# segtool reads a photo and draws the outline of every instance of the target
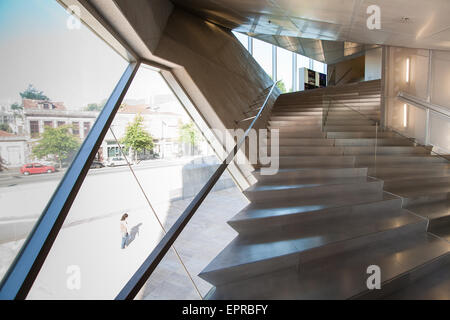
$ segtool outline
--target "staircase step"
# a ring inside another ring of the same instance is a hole
[[[284,136],[278,140],[278,144],[281,150],[284,146],[333,146],[334,144],[334,140],[330,139],[320,138],[285,138]],[[262,145],[266,145],[265,140],[262,144]],[[271,139],[267,142],[271,143]]]
[[[446,258],[442,258],[443,262],[441,266],[428,271],[424,276],[414,280],[410,279],[411,284],[398,290],[387,296],[383,297],[383,299],[394,300],[450,300],[450,254],[446,254]]]
[[[358,132],[362,131],[367,132],[367,131],[371,132],[375,132],[377,126],[373,125],[367,125],[363,126],[357,125],[354,126],[350,125],[345,125],[335,126],[337,125],[330,126],[328,125],[324,127],[324,131],[327,132],[331,131],[332,132],[350,132],[354,131]]]
[[[356,139],[369,138],[373,138],[377,137],[378,139],[385,138],[395,138],[399,136],[393,132],[387,131],[389,132],[380,132],[376,133],[375,130],[373,131],[367,132],[344,132],[346,131],[340,132],[336,132],[330,131],[326,132],[326,134],[327,138],[332,139]]]
[[[280,146],[279,151],[279,156],[310,155],[344,155],[344,148],[340,147],[326,146]]]
[[[366,246],[301,265],[283,269],[245,280],[218,286],[209,298],[216,299],[347,299],[363,295],[368,292],[366,283],[368,277],[367,267],[371,265],[380,266],[382,279],[381,290],[374,291],[389,293],[411,283],[418,277],[435,266],[441,266],[450,247],[445,242],[425,233],[418,236],[407,234],[372,243]]]
[[[410,146],[414,144],[410,140],[399,138],[377,138],[379,139],[371,138],[348,138],[344,139],[334,139],[336,146],[376,146],[374,145],[381,146]]]
[[[383,187],[383,182],[372,178],[364,177],[355,177],[351,178],[313,178],[305,179],[297,183],[287,183],[281,182],[270,184],[261,184],[257,183],[245,190],[244,193],[249,200],[253,202],[269,202],[278,199],[288,200],[289,199],[295,199],[316,198],[326,196],[335,196],[340,195],[344,196],[345,193],[353,192],[366,193],[372,193],[381,192]]]
[[[386,155],[399,155],[404,154],[408,155],[425,154],[429,154],[430,152],[429,150],[422,147],[406,146],[378,146],[375,150],[375,146],[347,146],[343,147],[343,155],[364,155],[369,154]]]
[[[367,177],[368,168],[332,168],[310,169],[292,168],[294,169],[279,169],[276,175],[261,175],[259,170],[253,171],[253,176],[260,182],[287,181],[293,181],[297,179],[306,178],[330,178]]]
[[[292,126],[268,126],[269,129],[278,129],[280,133],[289,132],[322,132],[322,127],[321,123],[316,125],[312,125]]]
[[[323,156],[279,156],[279,164],[280,168],[344,168],[355,167],[355,156],[341,156],[337,157]]]
[[[450,187],[450,176],[440,176],[438,177],[408,177],[386,180],[385,183],[385,188],[388,189],[405,189],[403,188],[409,189],[411,188],[420,190],[434,186],[445,187]]]
[[[279,137],[280,139],[287,138],[325,138],[325,133],[320,130],[312,131],[296,130],[298,131],[292,130],[288,131],[279,131]],[[269,130],[269,136],[271,136],[272,135]]]
[[[326,122],[326,126],[330,126],[349,125],[363,126],[366,125],[373,125],[374,121],[373,120],[365,119],[336,119],[327,117]]]
[[[415,234],[426,228],[426,220],[400,209],[395,213],[390,212],[373,215],[350,216],[349,218],[340,217],[335,219],[330,218],[328,223],[316,224],[312,223],[303,225],[302,229],[293,234],[287,233],[283,235],[264,234],[258,237],[246,237],[238,236],[198,275],[215,286],[246,279],[288,267],[295,267],[300,263],[300,270],[304,270],[302,264],[319,259],[324,256],[343,252],[365,247],[372,243],[381,241],[398,233],[406,233]]]
[[[332,217],[348,217],[351,215],[374,214],[397,210],[401,207],[401,198],[386,193],[363,195],[359,193],[345,195],[342,197],[328,197],[325,199],[308,199],[301,201],[290,201],[292,202],[281,201],[277,204],[275,201],[269,205],[264,206],[252,203],[242,210],[227,223],[239,233],[248,235],[250,234],[270,232],[270,233],[281,232],[283,233],[290,229],[294,228],[298,230],[302,228],[301,224],[313,221],[320,221],[327,223],[324,219],[328,219]]]
[[[448,161],[440,157],[436,156],[424,155],[417,154],[415,155],[377,155],[376,160],[373,155],[358,155],[356,158],[356,162],[357,166],[368,166],[370,167],[375,166],[375,159],[377,167],[381,167],[402,164],[419,164],[440,163],[444,163]]]
[[[368,175],[373,176],[385,181],[402,178],[406,178],[408,177],[412,178],[423,177],[437,177],[446,176],[450,175],[450,164],[444,163],[429,163],[426,165],[413,163],[411,164],[400,164],[389,166],[383,166],[373,167],[369,168]]]
[[[271,128],[272,127],[284,127],[293,126],[298,127],[299,125],[304,126],[302,125],[310,126],[314,126],[319,125],[317,126],[322,126],[322,119],[315,119],[307,120],[309,119],[306,119],[302,120],[294,120],[296,121],[287,120],[275,121],[269,120],[268,122]]]
[[[411,205],[407,207],[408,210],[429,219],[429,231],[433,233],[433,229],[441,226],[445,226],[450,225],[450,199],[447,200],[430,203]]]

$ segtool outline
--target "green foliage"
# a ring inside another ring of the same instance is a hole
[[[24,91],[20,93],[20,95],[23,99],[27,99],[42,100],[47,101],[51,100],[42,92],[44,91],[39,91],[31,84],[29,84],[28,88]]]
[[[201,139],[201,135],[197,128],[193,122],[190,122],[186,124],[180,124],[180,130],[179,141],[181,142],[188,143],[191,147],[191,151],[193,155],[195,148],[195,147]]]
[[[191,122],[180,126],[180,132],[179,141],[187,143],[195,147],[200,139],[200,134],[198,130],[193,122]]]
[[[18,102],[11,104],[10,108],[12,109],[10,110],[17,111],[22,110],[23,108],[23,106],[19,104],[17,103]]]
[[[282,92],[280,93],[285,93],[287,92],[286,87],[283,81],[281,79],[277,84],[278,89]]]
[[[133,122],[129,123],[126,129],[125,136],[121,139],[121,143],[127,148],[131,148],[134,152],[135,159],[136,161],[137,153],[146,150],[152,150],[154,147],[153,138],[145,129],[143,124],[144,118],[139,114],[135,117]]]
[[[91,103],[86,106],[84,110],[87,111],[100,111],[102,110],[104,106],[103,104]]]
[[[70,133],[69,126],[61,126],[57,128],[46,127],[41,139],[37,142],[32,151],[36,157],[41,159],[47,156],[54,156],[59,162],[61,168],[62,166],[62,161],[66,159],[75,151],[79,148],[80,143],[79,139],[74,136]]]
[[[0,129],[1,131],[5,131],[9,133],[12,133],[12,129],[10,128],[9,124],[5,123],[0,123]]]

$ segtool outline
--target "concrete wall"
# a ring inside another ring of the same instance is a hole
[[[385,116],[384,120],[387,126],[391,127],[410,137],[415,138],[421,143],[433,145],[436,152],[450,153],[450,119],[442,114],[450,115],[450,71],[450,52],[442,51],[393,47],[387,47],[385,57],[385,75],[384,84]],[[420,103],[408,103],[397,97],[400,91]],[[425,104],[440,112],[430,112],[427,120],[427,110],[419,106]],[[409,58],[409,78],[407,82],[407,62]],[[404,106],[406,102],[406,113]]]
[[[236,125],[235,121],[245,118],[243,112],[248,110],[249,106],[262,91],[273,83],[271,79],[229,30],[216,26],[180,9],[175,8],[167,23],[166,28],[155,51],[155,55],[177,65],[172,72],[210,128],[223,131],[227,129],[247,128],[250,123],[249,121]],[[253,167],[244,164],[239,167],[247,178]],[[265,117],[257,123],[256,128],[265,127]],[[271,104],[265,114],[269,115]],[[275,94],[279,94],[278,88]]]
[[[348,60],[343,61],[335,64],[328,65],[327,69],[328,85],[342,85],[348,83],[364,80],[365,70],[365,56],[361,56],[356,58]]]
[[[382,48],[380,47],[378,48],[377,48],[366,51],[365,56],[365,68],[364,77],[365,81],[367,81],[381,79],[382,61]]]
[[[171,69],[172,74],[206,123],[209,128],[224,131],[228,129],[247,128],[250,122],[243,122],[236,125],[235,121],[245,118],[243,112],[248,110],[249,106],[262,91],[273,83],[271,79],[229,30],[210,23],[171,4],[168,0],[149,1],[145,0],[128,1],[124,0],[116,0],[115,2],[120,11],[139,38],[151,52],[151,59]],[[238,166],[247,180],[252,181],[250,173],[253,168],[249,163]],[[115,11],[109,20],[116,29],[120,29],[123,24]],[[265,127],[268,114],[275,99],[273,99],[270,104],[265,117],[257,124],[256,128]],[[103,8],[101,2],[96,0],[98,11],[105,12],[112,9],[107,7]],[[134,39],[128,29],[120,33],[127,38]],[[137,39],[134,47],[138,48],[140,43]],[[138,52],[146,52],[139,48]],[[280,92],[276,89],[276,97]]]

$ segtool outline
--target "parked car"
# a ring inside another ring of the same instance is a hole
[[[44,173],[52,173],[56,171],[55,167],[54,166],[44,165],[40,163],[30,163],[32,164],[27,164],[22,166],[20,170],[21,173],[25,175],[35,174]]]
[[[106,166],[101,162],[99,161],[93,161],[90,167],[91,168],[102,168]]]
[[[128,164],[125,158],[117,157],[107,160],[106,165],[112,167],[117,166],[126,165]]]

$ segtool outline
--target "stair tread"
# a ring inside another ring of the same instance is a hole
[[[203,275],[210,272],[217,271],[266,260],[302,252],[327,245],[331,243],[338,242],[379,232],[386,230],[398,228],[409,224],[422,223],[423,219],[416,216],[403,209],[400,209],[395,212],[381,213],[378,215],[362,215],[356,219],[353,215],[349,218],[341,217],[337,219],[329,219],[330,223],[312,224],[308,226],[304,226],[303,230],[292,233],[288,232],[282,234],[278,233],[258,235],[253,235],[249,237],[238,235],[202,272]]]
[[[440,201],[432,203],[421,204],[411,205],[413,206],[408,206],[407,209],[415,213],[428,218],[429,219],[436,219],[441,217],[448,216],[450,215],[450,200],[445,200],[447,201]]]
[[[450,300],[450,263],[447,263],[432,273],[427,275],[408,286],[385,297],[383,299],[396,300]]]
[[[252,192],[263,191],[276,190],[299,189],[318,186],[327,185],[335,185],[350,184],[371,182],[379,180],[369,177],[364,176],[360,177],[337,177],[339,178],[319,177],[296,178],[291,181],[287,181],[285,180],[281,181],[263,182],[258,182],[246,189],[245,192]]]
[[[320,210],[331,208],[335,208],[347,206],[352,206],[391,200],[399,198],[388,193],[384,193],[380,196],[376,197],[362,197],[359,195],[352,195],[352,197],[328,197],[325,199],[304,199],[306,200],[288,202],[284,201],[280,201],[277,203],[266,204],[250,203],[233,217],[230,221],[237,221],[242,220],[264,218],[280,216],[285,216],[293,214],[305,213],[313,213]]]
[[[370,244],[369,246],[327,257],[326,262],[321,260],[314,261],[301,265],[299,269],[293,267],[277,271],[230,284],[223,288],[218,287],[212,297],[216,299],[226,299],[232,297],[236,299],[346,299],[354,297],[367,291],[366,281],[368,276],[366,270],[369,265],[376,265],[380,267],[382,284],[392,279],[407,273],[412,269],[419,267],[434,259],[438,259],[448,253],[450,246],[443,241],[425,233],[399,238],[397,242],[390,239]]]

